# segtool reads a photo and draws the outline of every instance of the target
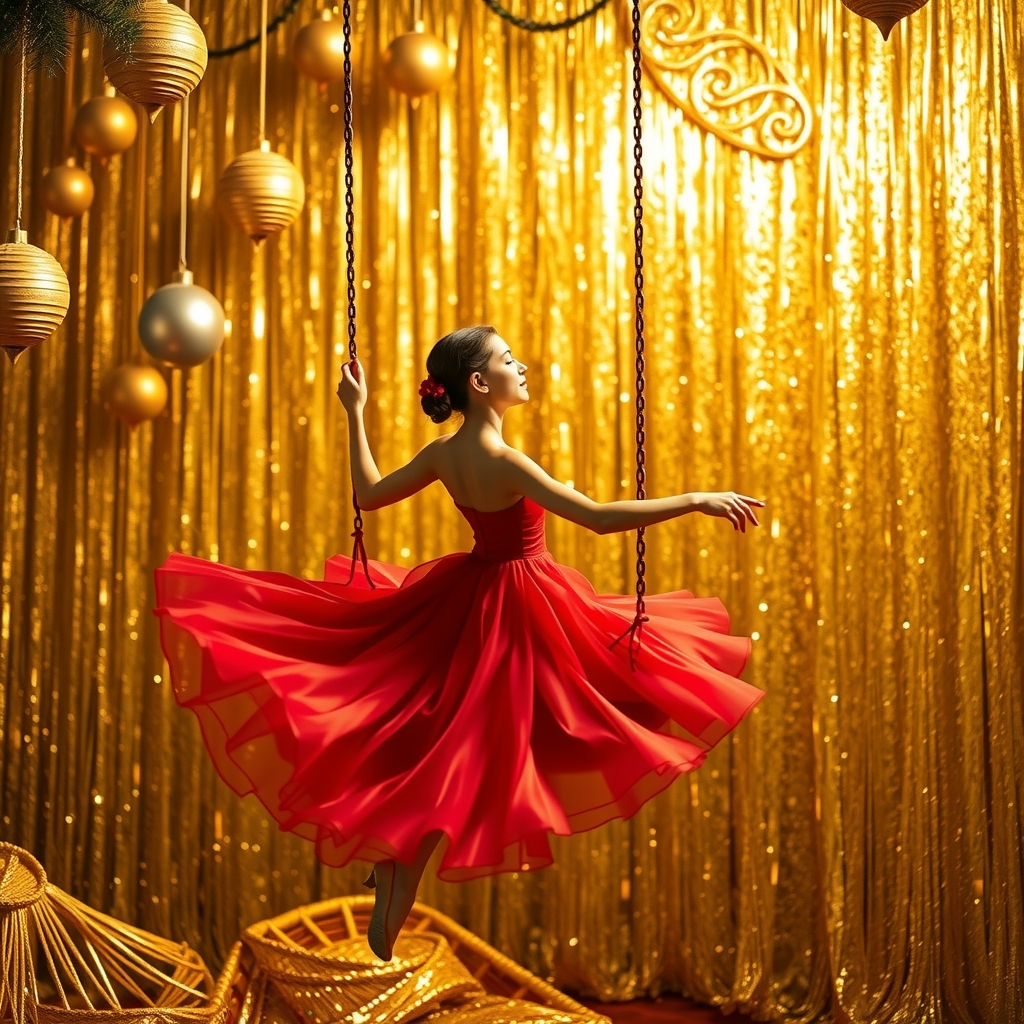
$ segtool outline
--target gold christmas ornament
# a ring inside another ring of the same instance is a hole
[[[422,22],[417,22],[415,30],[396,37],[382,54],[383,75],[392,88],[409,96],[415,104],[422,96],[440,89],[450,77],[454,68],[454,58],[444,43],[435,36],[424,31]]]
[[[114,96],[98,96],[89,100],[80,107],[75,116],[72,132],[75,142],[86,152],[97,155],[104,164],[110,156],[122,152],[131,146],[137,136],[138,124],[134,110],[124,99]]]
[[[180,368],[196,366],[212,357],[220,347],[224,339],[225,317],[221,304],[209,291],[193,283],[193,275],[189,270],[184,270],[175,274],[173,282],[158,289],[146,300],[139,314],[138,329],[142,345],[151,356],[168,365]]]
[[[163,411],[167,403],[168,391],[165,379],[156,367],[127,363],[112,369],[104,383],[104,405],[110,413],[133,428],[143,421],[154,419]]]
[[[76,166],[74,159],[70,157],[65,164],[50,169],[42,178],[40,191],[42,204],[49,211],[61,217],[78,217],[89,208],[93,200],[95,191],[92,179],[86,171]]]
[[[284,157],[271,151],[268,142],[264,141],[259,149],[243,153],[225,168],[217,184],[217,204],[222,214],[232,225],[241,229],[258,245],[267,237],[288,227],[297,217],[304,206],[305,190],[303,179],[293,164]]]
[[[923,7],[927,0],[843,0],[843,5],[859,16],[873,22],[879,30],[884,40],[888,39],[892,29],[898,21]]]
[[[142,105],[154,122],[163,106],[178,102],[192,91],[203,77],[208,62],[208,49],[202,30],[190,15],[167,0],[143,0],[133,11],[141,22],[141,32],[130,52],[117,51],[109,41],[103,47],[103,64],[108,77],[120,92]]]
[[[24,350],[40,343],[52,334],[63,321],[70,303],[70,291],[67,278],[59,262],[47,252],[28,243],[26,231],[10,230],[5,244],[0,245],[0,344],[11,363],[15,363]]]
[[[342,24],[333,18],[330,9],[323,9],[320,18],[304,26],[296,36],[293,46],[293,60],[299,72],[313,79],[322,85],[344,78],[344,34]]]

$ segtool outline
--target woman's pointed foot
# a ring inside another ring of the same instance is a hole
[[[367,878],[362,884],[365,888],[374,889],[376,885],[376,880],[374,870],[372,870]]]
[[[378,958],[385,961],[391,961],[393,945],[415,902],[418,885],[427,861],[443,834],[440,830],[427,834],[421,842],[412,865],[389,859],[376,864],[370,878],[374,879],[375,902],[367,932],[367,938],[371,949]],[[364,884],[369,886],[370,877]]]
[[[382,961],[390,961],[392,957],[393,939],[387,928],[389,914],[393,901],[396,863],[392,859],[375,865],[373,876],[375,880],[375,904],[367,930],[368,943],[375,956]]]

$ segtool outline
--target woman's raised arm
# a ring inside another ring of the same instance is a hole
[[[431,441],[405,465],[382,478],[370,450],[363,420],[363,410],[368,395],[362,368],[357,359],[355,376],[348,361],[342,367],[342,378],[337,392],[348,415],[350,462],[357,502],[362,510],[371,511],[394,503],[410,496],[437,479],[434,458],[434,446],[438,440]]]
[[[509,490],[524,494],[547,510],[600,534],[629,531],[675,518],[696,511],[729,519],[735,528],[745,532],[747,522],[759,525],[751,506],[764,506],[763,501],[733,492],[694,492],[666,497],[640,500],[619,500],[600,504],[582,493],[555,480],[528,456],[514,448],[508,448],[502,452],[502,471]]]

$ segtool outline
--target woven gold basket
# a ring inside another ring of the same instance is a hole
[[[185,943],[176,943],[123,923],[85,905],[49,882],[41,865],[30,853],[12,844],[0,843],[0,955],[3,959],[0,980],[0,1020],[28,1021],[56,1024],[144,1024],[222,1024],[223,1008],[213,1002],[214,982],[201,957]]]
[[[445,915],[417,901],[395,943],[393,960],[387,963],[377,960],[364,939],[374,903],[373,895],[335,898],[303,907],[250,926],[242,936],[256,962],[249,1009],[241,1015],[241,1023],[280,1022],[283,1014],[297,1024],[399,1024],[404,1021],[423,1020],[480,1024],[554,1022],[565,1024],[610,1024],[609,1019],[590,1010],[524,969]],[[265,1000],[277,999],[272,1008]]]

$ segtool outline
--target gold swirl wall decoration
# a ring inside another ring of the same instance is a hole
[[[648,73],[667,96],[694,122],[728,143],[770,159],[791,158],[809,139],[812,127],[811,104],[789,74],[761,41],[736,29],[703,30],[703,8],[701,0],[653,0],[644,6],[641,16],[641,43]]]

